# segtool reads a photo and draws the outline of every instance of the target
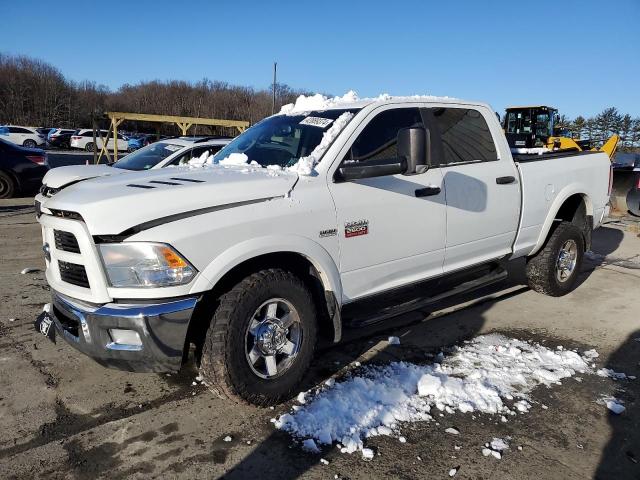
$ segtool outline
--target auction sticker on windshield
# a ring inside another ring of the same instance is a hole
[[[300,125],[306,125],[318,127],[323,129],[329,126],[333,121],[332,119],[323,118],[319,117],[314,117],[310,116],[300,121]]]
[[[184,147],[180,146],[174,145],[166,145],[164,148],[170,151],[174,152],[179,150]]]

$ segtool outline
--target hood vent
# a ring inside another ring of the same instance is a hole
[[[165,185],[182,185],[181,183],[164,181],[154,180],[153,180],[148,183],[160,184]]]
[[[171,180],[181,181],[188,182],[199,183],[203,183],[206,181],[202,180],[185,178],[178,178],[172,177]]]
[[[129,184],[126,186],[131,187],[145,189],[151,189],[156,188],[156,187],[149,185],[133,184]]]

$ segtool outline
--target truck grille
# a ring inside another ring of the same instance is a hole
[[[59,270],[62,281],[85,288],[90,288],[88,279],[85,268],[84,266],[68,262],[58,261]]]
[[[54,236],[56,249],[68,252],[75,253],[80,253],[80,249],[75,235],[69,232],[62,231],[58,230],[54,230]]]

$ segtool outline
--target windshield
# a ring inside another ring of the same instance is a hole
[[[149,145],[129,154],[114,164],[112,167],[129,170],[146,170],[151,168],[174,153],[184,148],[184,146],[174,144],[166,142],[159,142]]]
[[[264,167],[271,165],[277,165],[283,168],[293,166],[300,158],[310,155],[320,143],[324,134],[338,117],[346,112],[356,113],[357,109],[337,109],[322,111],[308,112],[297,115],[277,115],[265,119],[248,129],[216,154],[214,158],[214,164],[234,154],[245,154],[250,162],[254,161]]]

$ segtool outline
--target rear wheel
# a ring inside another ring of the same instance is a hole
[[[23,146],[27,148],[35,148],[37,145],[35,141],[31,139],[28,139],[23,142]]]
[[[231,399],[263,406],[276,404],[288,399],[296,393],[313,357],[316,340],[316,311],[311,294],[302,281],[292,273],[281,269],[268,269],[250,275],[221,297],[205,339],[201,362],[201,373],[205,381],[216,393]]]
[[[14,196],[17,189],[17,186],[13,178],[8,174],[4,172],[0,171],[0,198],[4,199],[8,198],[12,198]]]
[[[544,246],[537,254],[528,261],[526,271],[529,286],[536,291],[551,296],[562,296],[569,292],[573,287],[576,281],[582,264],[584,253],[584,240],[583,235],[579,228],[568,222],[560,222],[551,233]]]
[[[94,152],[95,150],[95,144],[92,142],[90,142],[86,144],[85,149],[88,152]]]

